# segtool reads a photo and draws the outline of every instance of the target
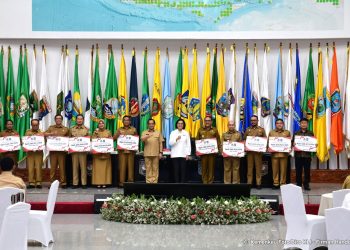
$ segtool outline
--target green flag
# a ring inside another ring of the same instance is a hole
[[[117,128],[118,116],[118,95],[117,80],[114,62],[114,56],[112,48],[110,46],[109,51],[109,64],[108,68],[106,84],[104,96],[103,109],[106,126],[106,128],[110,130],[113,134],[115,132]]]
[[[78,49],[76,49],[75,59],[74,78],[73,100],[72,118],[70,126],[72,127],[76,125],[76,116],[80,114],[82,114],[82,108],[80,92],[79,83],[79,66],[78,68],[79,56]]]
[[[312,54],[312,48],[310,48],[309,55],[309,60],[307,74],[305,86],[304,96],[302,110],[303,108],[303,116],[308,119],[309,123],[308,124],[308,130],[313,131],[313,118],[314,100],[315,96],[314,75],[313,67]]]
[[[15,125],[16,131],[18,127],[17,124],[18,122],[17,111],[20,95],[21,86],[22,84],[23,66],[23,55],[22,44],[20,47],[20,53],[18,62],[17,79],[16,86],[16,90],[14,95],[15,111],[14,117],[15,121]]]
[[[147,130],[147,125],[148,119],[152,118],[151,117],[150,108],[149,88],[148,78],[147,59],[147,48],[144,52],[144,62],[143,77],[142,92],[141,111],[140,133],[141,135],[143,131]],[[140,151],[143,151],[144,146],[142,142],[140,144]]]
[[[182,84],[183,75],[182,56],[182,48],[180,48],[180,52],[179,54],[177,68],[176,79],[176,83],[174,97],[174,114],[173,118],[174,128],[176,128],[176,123],[181,117],[181,104]]]
[[[14,122],[15,107],[14,98],[14,80],[13,65],[12,60],[11,49],[9,46],[8,51],[8,69],[7,74],[6,93],[6,97],[5,116],[5,120],[11,120]]]
[[[18,97],[16,100],[16,129],[19,133],[21,137],[24,136],[25,132],[30,128],[30,117],[29,94],[29,87],[30,85],[28,69],[27,55],[28,53],[25,47],[24,52],[23,66],[21,76],[21,82],[18,82],[19,85],[16,93]],[[23,160],[26,154],[21,150],[19,151],[18,160],[19,162]],[[19,56],[22,57],[22,55]]]
[[[96,51],[95,68],[94,75],[94,79],[92,91],[92,95],[91,114],[91,120],[90,131],[91,133],[97,129],[99,120],[102,119],[102,93],[100,81],[99,66],[99,50],[97,46]]]
[[[5,86],[4,69],[3,64],[4,52],[3,47],[1,47],[0,58],[0,129],[1,131],[4,130],[5,126],[5,116],[4,112],[5,102],[5,95],[6,97],[5,90]]]
[[[212,75],[212,79],[211,98],[211,103],[212,117],[213,121],[212,126],[215,127],[216,125],[216,100],[218,85],[218,80],[217,61],[217,46],[214,50],[214,57]]]

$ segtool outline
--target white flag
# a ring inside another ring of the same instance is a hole
[[[29,90],[30,95],[30,99],[31,109],[33,113],[32,116],[33,119],[38,119],[39,115],[38,90],[37,82],[36,65],[36,52],[34,47],[33,51],[32,62],[31,72],[30,87],[30,92]]]
[[[240,119],[239,114],[240,116],[240,109],[238,95],[237,90],[238,88],[236,80],[236,56],[235,49],[236,48],[232,47],[232,53],[230,69],[229,86],[228,95],[230,99],[230,106],[229,121],[234,121],[235,123],[236,130],[239,131]]]
[[[84,125],[88,128],[90,128],[90,123],[91,107],[92,91],[93,73],[93,50],[91,50],[91,54],[89,67],[87,85],[87,94],[86,103],[85,114]]]
[[[260,92],[261,98],[261,125],[265,130],[267,135],[268,135],[272,127],[271,110],[269,92],[269,85],[270,87],[269,80],[268,72],[267,55],[268,47],[265,47],[264,51],[263,62],[263,68],[261,86],[261,94]]]
[[[72,101],[71,84],[69,76],[69,54],[68,49],[66,49],[66,53],[64,69],[64,73],[63,84],[64,82],[63,89],[64,103],[63,118],[63,122],[64,126],[69,127],[70,127],[70,123],[72,116],[72,110],[73,106],[72,105]]]
[[[39,108],[39,112],[40,128],[42,131],[46,131],[51,124],[52,120],[52,109],[49,92],[50,93],[49,89],[49,85],[47,81],[46,59],[46,51],[47,50],[43,49],[42,56],[42,64],[41,79],[40,83]]]
[[[290,48],[288,53],[287,62],[286,75],[283,92],[284,110],[284,117],[285,129],[290,131],[292,134],[293,122],[293,108],[294,106],[293,101],[294,97],[293,84],[296,81],[293,81],[292,64],[292,49]]]
[[[252,91],[252,101],[253,115],[254,115],[258,116],[258,120],[259,120],[258,124],[260,127],[261,123],[261,100],[259,86],[258,68],[257,57],[257,48],[254,48],[254,57],[253,72],[253,76]]]
[[[331,119],[331,112],[330,93],[330,85],[329,66],[329,51],[328,46],[326,50],[326,55],[323,67],[324,67],[323,74],[323,95],[325,98],[326,118],[326,138],[327,148],[330,149],[331,145],[330,139]]]
[[[345,88],[344,109],[344,121],[345,125],[344,128],[345,142],[345,146],[347,150],[348,154],[348,158],[350,158],[350,111],[350,61],[349,46],[347,49],[347,69],[346,84]]]

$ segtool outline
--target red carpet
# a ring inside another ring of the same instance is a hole
[[[94,212],[94,203],[92,202],[56,202],[54,213],[59,214],[93,214]],[[46,210],[46,202],[29,202],[31,205],[31,209],[34,210]]]
[[[307,204],[305,205],[306,213],[309,214],[318,215],[319,205],[320,204]],[[279,213],[280,215],[284,215],[283,206],[283,204],[280,204],[279,207]]]

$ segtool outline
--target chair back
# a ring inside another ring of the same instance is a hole
[[[19,202],[10,206],[6,209],[5,214],[2,225],[0,231],[0,249],[23,250],[27,249],[28,222],[29,216],[30,204]]]
[[[0,228],[7,207],[19,201],[24,201],[25,199],[25,190],[12,187],[3,187],[5,188],[0,188]],[[20,199],[23,198],[22,200]]]
[[[47,210],[47,215],[50,220],[53,214],[55,206],[58,190],[59,185],[59,181],[57,180],[55,180],[51,185],[46,206]]]
[[[306,214],[304,200],[301,187],[297,186],[293,184],[289,184],[281,186],[281,192],[283,204],[284,214],[287,225],[288,226],[296,225],[300,225],[300,223],[305,223],[306,221]]]
[[[343,241],[349,241],[350,237],[349,223],[350,219],[350,209],[342,207],[338,207],[334,208],[326,209],[325,212],[326,229],[327,235],[327,241],[331,242],[336,240],[340,243],[336,244],[329,244],[328,247],[329,250],[338,250],[342,249],[347,250],[349,249],[349,245],[340,242]]]
[[[350,193],[350,189],[342,189],[340,190],[334,191],[332,192],[333,196],[333,208],[337,207],[341,207],[343,203],[344,199],[346,195],[346,194]]]
[[[342,205],[342,207],[350,209],[350,193],[349,193],[345,195]]]

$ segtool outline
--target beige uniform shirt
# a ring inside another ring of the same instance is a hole
[[[32,136],[36,135],[37,136],[42,136],[44,135],[42,131],[40,129],[36,131],[35,131],[31,129],[30,129],[26,131],[25,136]]]
[[[161,154],[163,150],[163,144],[162,146],[163,140],[163,138],[160,132],[156,130],[153,131],[145,130],[142,134],[141,138],[142,137],[148,134],[152,135],[144,142],[144,156],[159,156],[160,152]]]
[[[5,130],[1,132],[0,133],[0,137],[11,136],[15,136],[20,134],[15,130],[11,129],[13,130],[6,130],[8,129]]]
[[[269,136],[270,137],[291,137],[291,135],[289,131],[283,129],[279,131],[277,129],[270,131]],[[288,154],[290,153],[276,152],[271,154],[271,157],[276,158],[284,157],[288,157]]]
[[[101,129],[96,129],[93,134],[92,137],[93,138],[108,138],[112,137],[112,135],[110,131],[106,129],[100,130]]]
[[[113,137],[115,141],[116,140],[117,140],[120,134],[121,135],[137,135],[137,131],[135,127],[131,126],[127,127],[129,128],[123,127],[119,128],[115,133]],[[118,152],[121,153],[128,153],[133,152],[133,151],[118,149]],[[119,130],[119,134],[118,136],[118,132]]]
[[[89,136],[89,129],[83,125],[79,126],[80,125],[77,125],[71,128],[69,133],[71,137],[78,137]]]
[[[21,189],[25,189],[26,187],[26,186],[22,179],[12,174],[12,171],[3,171],[1,175],[0,173],[0,188],[7,187],[12,187]]]
[[[251,126],[247,128],[244,134],[244,140],[246,140],[247,136],[265,137],[266,137],[266,133],[264,129],[265,128],[263,128],[259,126],[254,126],[256,127]]]
[[[216,138],[217,140],[217,145],[219,146],[221,145],[221,141],[220,136],[217,129],[214,127],[209,128],[209,129],[201,127],[198,131],[196,138],[196,140],[208,139],[212,138]]]
[[[52,133],[53,136],[68,136],[69,134],[69,129],[66,127],[62,125],[52,125],[47,129],[46,133]]]

